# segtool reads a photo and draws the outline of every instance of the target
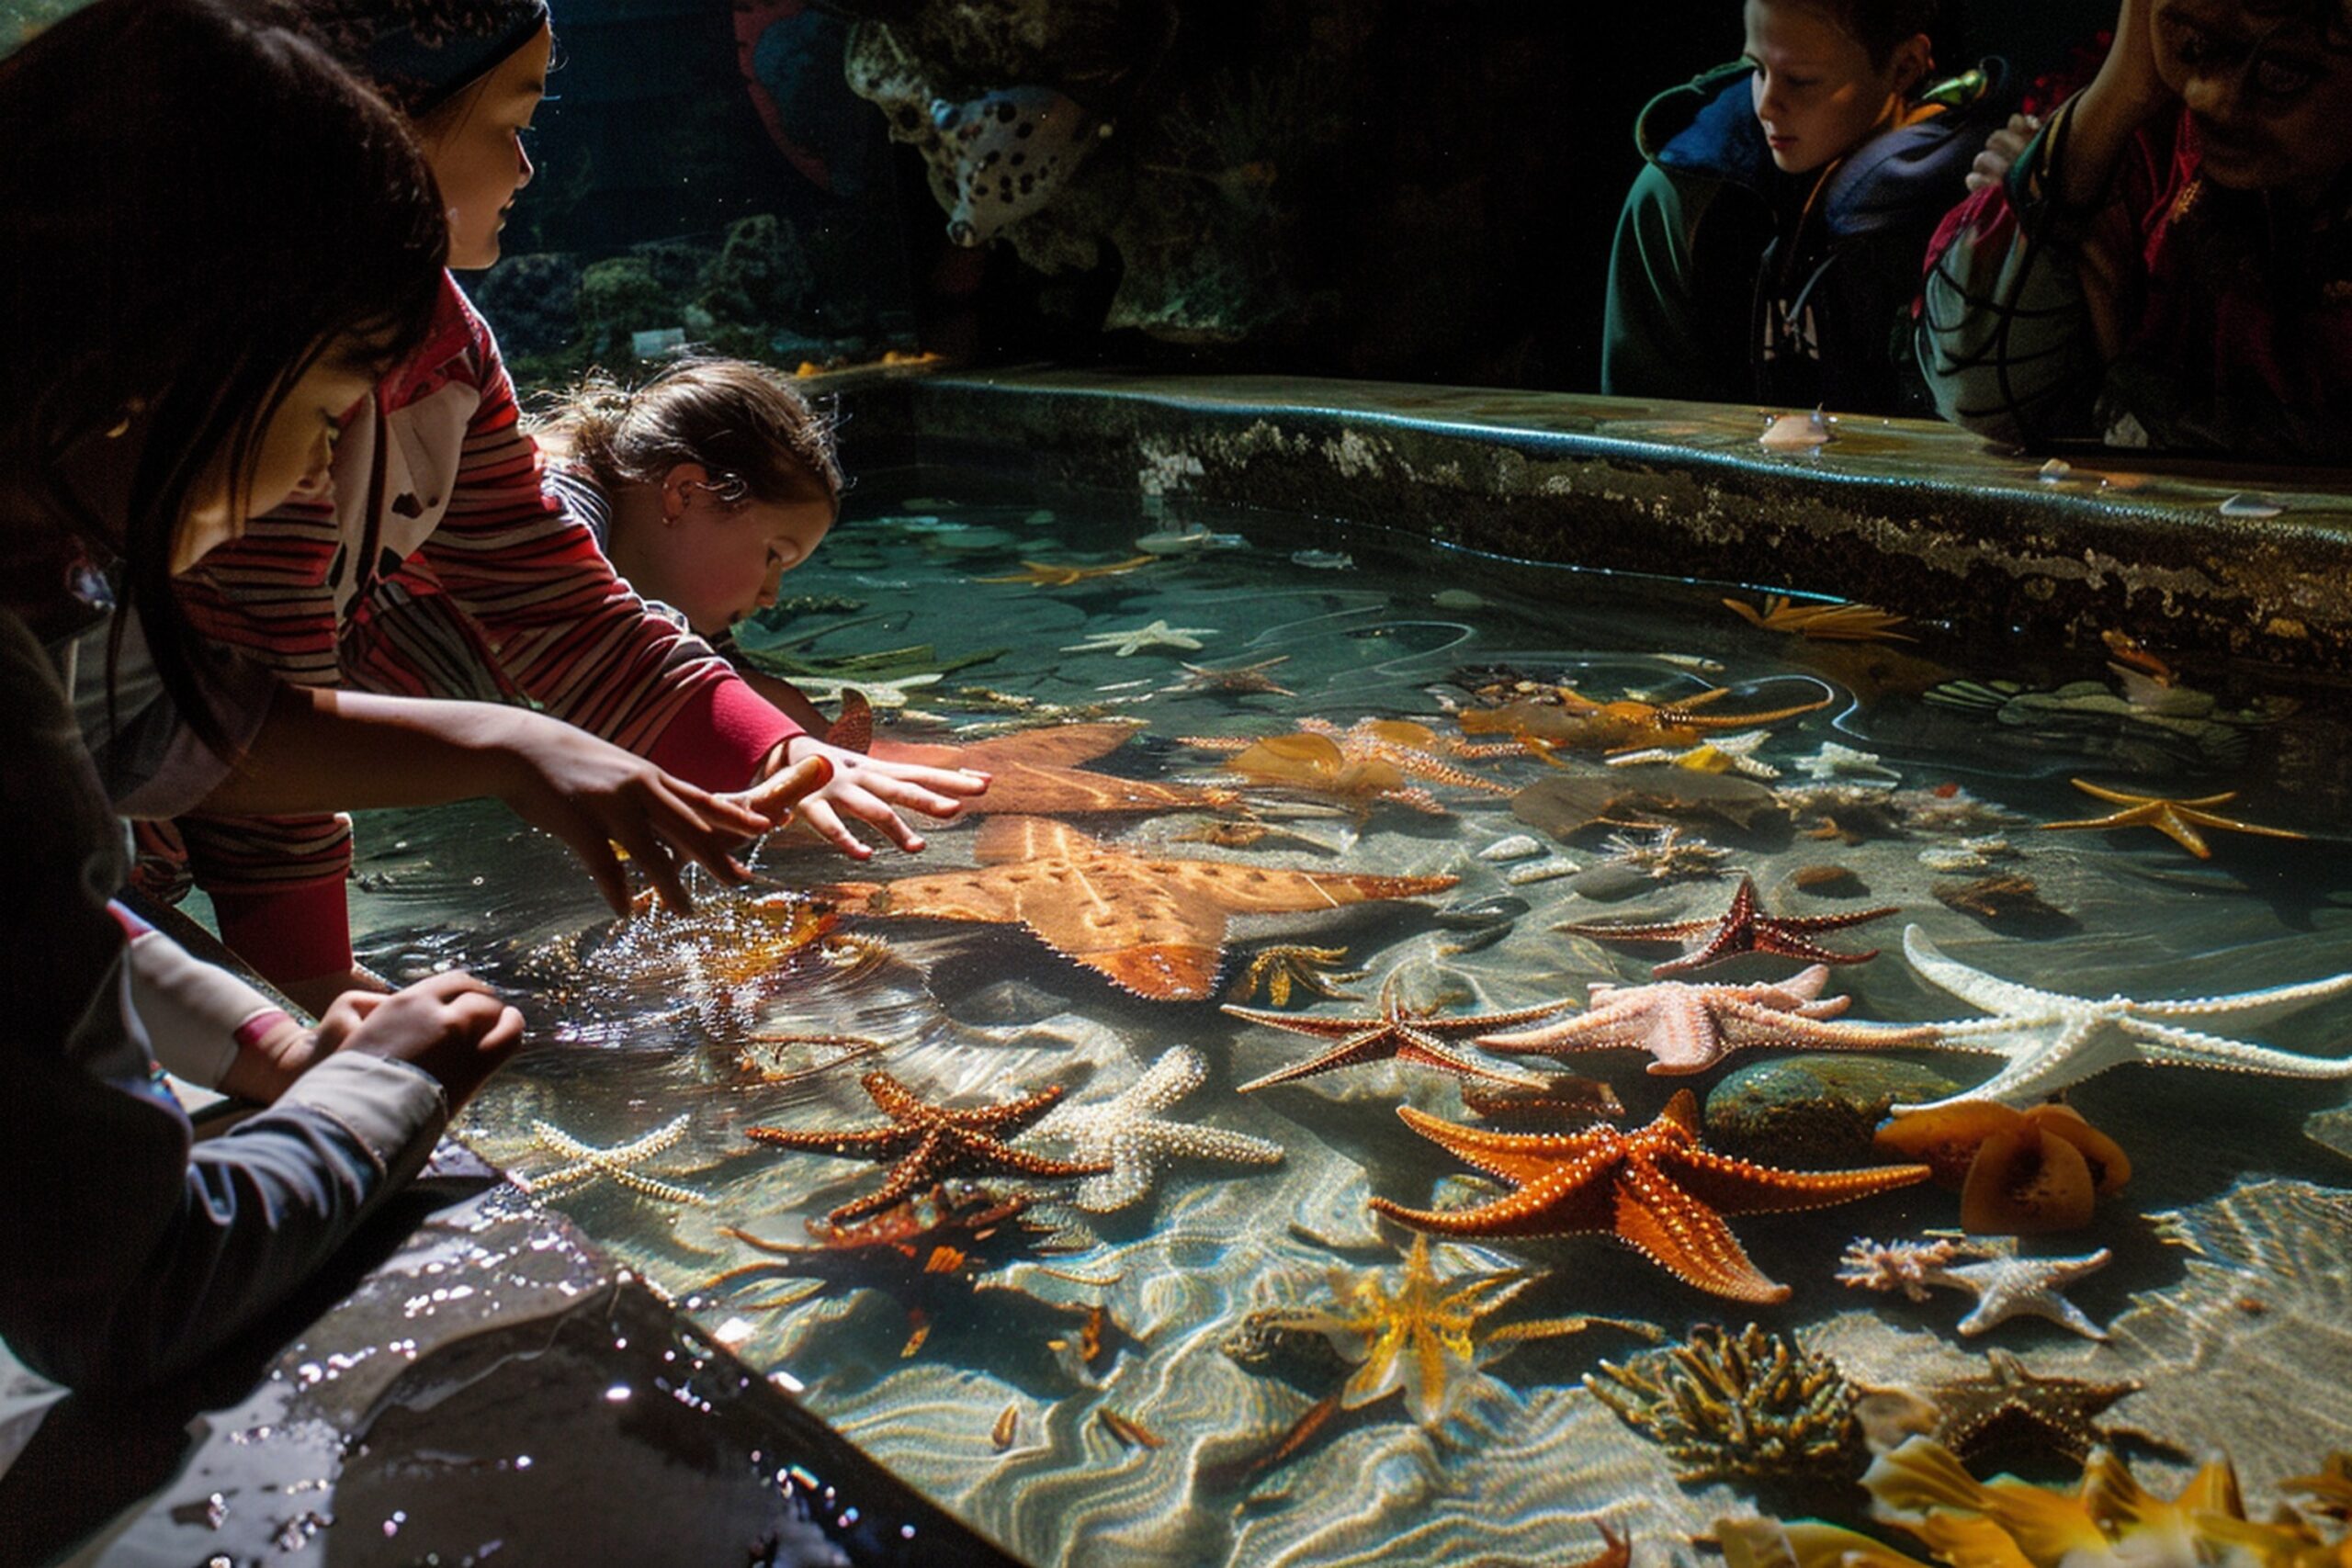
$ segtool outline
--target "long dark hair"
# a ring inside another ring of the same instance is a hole
[[[0,62],[0,248],[1,479],[9,553],[40,557],[68,533],[99,559],[119,558],[125,609],[136,609],[166,691],[206,744],[227,750],[199,672],[208,666],[171,591],[171,547],[196,486],[224,452],[233,497],[242,495],[259,437],[290,387],[336,339],[358,335],[387,367],[421,343],[433,319],[447,243],[445,216],[429,171],[398,115],[301,34],[300,12],[275,0],[95,0]],[[68,477],[90,466],[85,444],[120,440],[128,482],[96,505]],[[62,582],[35,588],[62,597]]]

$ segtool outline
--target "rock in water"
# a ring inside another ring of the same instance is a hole
[[[1813,1054],[1752,1063],[1725,1077],[1709,1094],[1703,1111],[1708,1145],[1734,1156],[1764,1163],[1817,1167],[1864,1166],[1884,1158],[1872,1144],[1872,1134],[1894,1103],[1917,1103],[1958,1093],[1958,1084],[1932,1069],[1894,1057]]]

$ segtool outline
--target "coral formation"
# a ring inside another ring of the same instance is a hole
[[[1752,1324],[1736,1337],[1713,1325],[1700,1325],[1682,1346],[1636,1355],[1621,1367],[1606,1361],[1583,1379],[1586,1387],[1626,1422],[1666,1450],[1686,1481],[1727,1478],[1798,1481],[1847,1473],[1861,1450],[1855,1390],[1834,1360]]]

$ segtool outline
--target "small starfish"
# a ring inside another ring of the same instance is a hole
[[[1685,956],[1653,966],[1653,976],[1661,979],[1751,952],[1795,957],[1813,964],[1861,963],[1877,955],[1877,949],[1857,953],[1832,951],[1809,941],[1807,933],[1853,926],[1896,913],[1894,906],[1858,911],[1777,918],[1760,913],[1752,879],[1743,874],[1726,911],[1717,919],[1651,923],[1565,923],[1554,929],[1609,941],[1698,942]]]
[[[1837,1279],[1849,1285],[1882,1292],[1901,1290],[1910,1301],[1925,1301],[1928,1286],[1938,1285],[1967,1292],[1979,1298],[1976,1306],[1958,1323],[1959,1334],[1973,1337],[2020,1314],[2043,1317],[2086,1337],[2105,1342],[2109,1334],[2063,1296],[2064,1287],[2107,1266],[2112,1256],[2109,1248],[2072,1258],[2027,1258],[1984,1243],[1943,1241],[1883,1245],[1859,1238],[1846,1249]],[[1965,1257],[1982,1260],[1955,1266],[1952,1260]]]
[[[1041,587],[1067,587],[1087,580],[1126,574],[1154,563],[1157,558],[1144,554],[1114,563],[1088,565],[1023,560],[1021,572],[1005,576],[975,579],[981,583],[1017,583]]]
[[[2198,829],[2206,828],[2290,840],[2306,840],[2310,836],[2299,831],[2257,825],[2222,817],[2203,808],[2223,804],[2236,797],[2237,790],[2205,796],[2179,799],[2139,795],[2106,788],[2076,777],[2070,781],[2077,789],[2093,796],[2125,807],[2099,818],[2041,824],[2042,830],[2084,829],[2117,829],[2132,827],[2147,827],[2167,835],[2199,859],[2210,859],[2212,852]]]
[[[860,1086],[890,1120],[882,1126],[840,1132],[797,1131],[758,1126],[745,1128],[747,1137],[775,1146],[859,1158],[895,1162],[882,1188],[832,1209],[826,1218],[834,1225],[883,1211],[946,1177],[1000,1175],[1058,1178],[1100,1175],[1112,1169],[1108,1161],[1057,1161],[1011,1147],[1005,1140],[1026,1129],[1061,1099],[1063,1089],[1055,1085],[1023,1098],[987,1107],[955,1109],[926,1103],[888,1072],[865,1074]]]
[[[1576,1316],[1538,1320],[1491,1327],[1484,1321],[1539,1277],[1536,1270],[1457,1275],[1441,1280],[1431,1267],[1428,1236],[1416,1234],[1394,1291],[1381,1273],[1332,1269],[1328,1279],[1337,1309],[1279,1309],[1262,1315],[1279,1328],[1324,1334],[1345,1359],[1357,1365],[1338,1396],[1340,1408],[1369,1406],[1401,1390],[1411,1418],[1431,1430],[1441,1427],[1476,1391],[1498,1385],[1480,1370],[1520,1344],[1607,1325],[1655,1338],[1657,1332],[1647,1325],[1611,1318]]]
[[[1283,1146],[1264,1139],[1221,1129],[1157,1120],[1152,1116],[1187,1096],[1205,1079],[1206,1067],[1198,1053],[1179,1045],[1168,1051],[1134,1084],[1111,1100],[1095,1105],[1060,1105],[1035,1126],[1035,1136],[1065,1136],[1081,1161],[1110,1161],[1109,1174],[1088,1177],[1078,1189],[1077,1204],[1081,1209],[1103,1213],[1124,1207],[1148,1192],[1163,1163],[1180,1157],[1267,1165],[1282,1161]]]
[[[914,688],[934,684],[943,678],[938,671],[924,671],[894,679],[865,677],[834,678],[812,676],[796,677],[791,683],[813,702],[842,702],[849,693],[860,694],[873,708],[902,709],[909,705],[909,693]]]
[[[1354,995],[1340,988],[1340,983],[1363,978],[1370,970],[1343,971],[1340,967],[1346,959],[1347,948],[1324,948],[1293,944],[1277,944],[1263,949],[1254,954],[1228,994],[1238,999],[1246,999],[1262,988],[1272,1007],[1287,1008],[1294,987],[1333,999],[1356,999]]]
[[[648,1176],[634,1168],[675,1145],[684,1137],[692,1118],[683,1114],[668,1124],[634,1141],[606,1148],[593,1146],[543,1119],[534,1121],[532,1146],[575,1163],[527,1179],[528,1190],[543,1190],[605,1179],[643,1197],[683,1205],[702,1205],[712,1201],[705,1194]]]
[[[1761,609],[1737,599],[1724,598],[1720,602],[1753,625],[1767,630],[1788,632],[1818,640],[1871,641],[1917,639],[1892,628],[1905,623],[1906,617],[1859,602],[1796,604],[1787,595],[1769,594]]]
[[[1479,1169],[1513,1184],[1512,1193],[1470,1208],[1423,1212],[1374,1197],[1371,1209],[1415,1228],[1475,1239],[1608,1232],[1690,1284],[1716,1294],[1756,1303],[1782,1302],[1792,1292],[1758,1270],[1722,1217],[1727,1213],[1793,1211],[1828,1206],[1923,1181],[1931,1172],[1926,1164],[1816,1173],[1777,1169],[1717,1153],[1700,1145],[1697,1099],[1682,1089],[1650,1125],[1627,1133],[1603,1123],[1573,1134],[1505,1133],[1450,1123],[1402,1105],[1397,1113],[1414,1130]]]
[[[1203,646],[1200,637],[1219,635],[1219,627],[1171,627],[1165,619],[1157,619],[1146,626],[1124,631],[1110,631],[1089,634],[1080,644],[1064,645],[1063,651],[1111,651],[1115,657],[1127,658],[1145,649],[1166,647],[1195,651]]]
[[[1339,1068],[1390,1058],[1434,1068],[1461,1077],[1536,1089],[1548,1088],[1548,1080],[1486,1066],[1444,1046],[1442,1037],[1465,1035],[1545,1017],[1570,1004],[1556,1002],[1532,1008],[1446,1019],[1407,1006],[1393,975],[1382,988],[1378,1015],[1333,1018],[1272,1012],[1226,1004],[1221,1010],[1233,1017],[1338,1043],[1312,1059],[1266,1075],[1238,1088],[1244,1093]]]
[[[1261,693],[1294,696],[1295,693],[1277,683],[1266,671],[1290,660],[1289,654],[1246,665],[1213,668],[1179,661],[1187,677],[1171,690],[1212,692],[1242,694]]]
[[[1832,696],[1771,710],[1732,715],[1702,715],[1695,711],[1728,694],[1733,688],[1713,688],[1664,705],[1630,696],[1618,701],[1598,702],[1565,686],[1550,688],[1548,698],[1511,701],[1499,707],[1467,709],[1457,716],[1464,732],[1510,734],[1529,751],[1548,761],[1555,750],[1570,748],[1611,751],[1658,746],[1690,746],[1716,732],[1773,723],[1826,707]]]
[[[2033,1375],[2015,1355],[2002,1349],[1987,1351],[1987,1373],[1947,1381],[1925,1391],[1939,1413],[1934,1438],[1962,1457],[2023,1441],[2079,1462],[2110,1437],[2093,1418],[2143,1385],[2135,1382],[2097,1382],[2074,1378]]]
[[[1647,1070],[1656,1076],[1706,1071],[1736,1049],[1756,1046],[1858,1049],[1928,1045],[1939,1037],[1933,1026],[1895,1026],[1829,1021],[1850,1006],[1850,997],[1819,997],[1830,971],[1816,964],[1786,981],[1774,985],[1697,985],[1670,981],[1626,987],[1600,981],[1589,984],[1589,1011],[1524,1032],[1478,1036],[1476,1044],[1504,1053],[1536,1052],[1551,1055],[1609,1049],[1643,1049],[1654,1057]]]
[[[1914,924],[1905,933],[1905,954],[1925,980],[1996,1016],[1935,1025],[1945,1047],[1999,1054],[2008,1059],[1994,1077],[1939,1101],[1894,1107],[1897,1115],[1936,1109],[1964,1100],[1989,1100],[2025,1106],[2117,1066],[2133,1062],[2321,1079],[2352,1079],[2352,1058],[2310,1057],[2204,1032],[2183,1024],[2244,1015],[2250,1021],[2284,1016],[2317,1001],[2352,990],[2352,973],[2253,992],[2176,1000],[2139,1001],[2118,995],[2102,999],[2047,991],[2000,979],[1947,958]]]

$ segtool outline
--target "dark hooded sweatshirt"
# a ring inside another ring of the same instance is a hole
[[[1601,388],[1611,394],[1816,407],[1860,413],[1933,415],[1910,348],[1912,315],[1928,241],[1944,213],[1964,196],[1967,169],[2009,110],[2001,62],[1992,61],[1925,94],[1903,122],[1820,171],[1792,176],[1777,170],[1753,109],[1748,65],[1728,65],[1653,99],[1636,122],[1636,140],[1648,162],[1629,195],[1618,226],[1610,277]]]

